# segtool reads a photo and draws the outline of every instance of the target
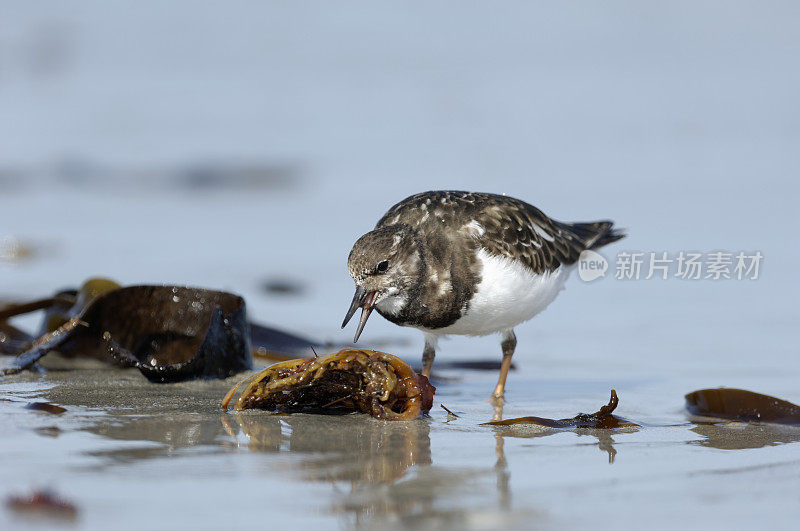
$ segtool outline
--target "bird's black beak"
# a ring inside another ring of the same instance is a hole
[[[342,324],[343,329],[353,316],[357,308],[361,307],[362,311],[359,323],[354,338],[354,342],[357,342],[372,311],[375,297],[376,291],[367,292],[364,288],[357,286],[353,299]]]

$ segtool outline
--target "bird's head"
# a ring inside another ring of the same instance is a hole
[[[398,314],[407,303],[407,293],[419,276],[421,260],[417,235],[411,227],[401,224],[376,229],[360,237],[353,246],[348,259],[348,270],[356,285],[356,291],[349,309],[343,322],[342,329],[348,323],[357,309],[362,307],[362,313],[354,340],[357,341],[373,308],[377,306],[383,314]]]

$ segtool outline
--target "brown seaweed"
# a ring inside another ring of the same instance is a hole
[[[66,290],[58,292],[52,297],[24,303],[12,304],[0,308],[0,354],[19,356],[11,366],[3,370],[1,374],[14,374],[22,370],[30,368],[33,364],[50,351],[60,346],[71,334],[72,329],[82,322],[78,317],[96,297],[110,291],[117,289],[121,286],[112,280],[98,277],[89,279],[77,290]],[[3,320],[19,315],[33,312],[44,309],[43,323],[38,337],[30,335],[8,324]]]
[[[34,340],[33,336],[11,325],[6,322],[0,321],[0,355],[14,355],[22,350]]]
[[[95,298],[122,287],[118,282],[101,276],[87,279],[78,289],[69,289],[58,292],[54,297],[55,301],[62,300],[67,304],[55,304],[45,309],[40,334],[46,334],[55,330],[71,319],[81,314],[91,303]],[[68,304],[70,300],[73,304]]]
[[[10,365],[2,369],[2,375],[9,375],[16,374],[24,370],[29,369],[44,356],[51,351],[59,348],[69,339],[71,334],[82,325],[87,325],[80,318],[74,317],[54,331],[46,334],[36,339],[22,352],[14,359]]]
[[[609,403],[601,407],[597,412],[589,414],[579,413],[574,418],[557,419],[559,420],[532,416],[522,417],[504,420],[498,420],[485,423],[481,425],[502,426],[507,426],[523,424],[529,424],[558,429],[580,428],[593,429],[613,429],[639,427],[639,425],[628,420],[612,414],[618,405],[619,401],[616,391],[612,389]]]
[[[0,310],[0,322],[5,321],[12,317],[29,313],[39,310],[46,309],[59,306],[64,308],[68,308],[75,304],[75,299],[70,297],[63,296],[59,294],[54,297],[47,298],[20,304],[12,304],[3,306]]]
[[[39,411],[51,414],[60,415],[67,411],[67,409],[57,405],[46,402],[35,402],[28,404],[25,408],[30,410]]]
[[[440,404],[440,407],[449,415],[447,416],[451,416],[455,418],[460,418],[458,417],[460,416],[453,412],[443,404]]]
[[[311,358],[315,349],[327,348],[325,344],[271,327],[250,322],[250,335],[253,348],[253,354],[258,357],[281,361],[286,361],[303,357]]]
[[[251,367],[252,359],[250,339],[244,300],[230,293],[195,288],[172,286],[133,286],[115,289],[110,284],[102,284],[99,296],[87,289],[80,290],[89,301],[81,311],[54,330],[39,338],[3,372],[9,375],[30,367],[49,351],[57,349],[65,356],[83,356],[104,359],[125,367],[136,367],[150,380],[156,382],[171,382],[197,378],[225,378]],[[59,322],[58,315],[46,315],[47,328]]]
[[[40,343],[53,338],[47,335],[52,333],[83,312],[93,299],[122,286],[112,280],[103,278],[93,278],[88,280],[78,289],[62,290],[52,297],[25,303],[0,305],[0,354],[11,355],[18,355],[31,347],[35,337],[9,325],[2,319],[39,310],[45,310],[40,331]],[[280,361],[312,356],[314,349],[326,349],[332,346],[271,327],[254,323],[249,323],[250,336],[253,356]],[[28,353],[26,357],[38,359],[47,352]],[[17,362],[9,372],[16,372],[21,365],[25,368],[31,365]],[[66,353],[71,356],[83,356],[83,352]],[[91,357],[103,357],[95,352],[90,352]]]
[[[418,375],[401,359],[383,352],[349,348],[320,358],[292,360],[276,364],[244,380],[232,388],[223,400],[222,407],[224,411],[241,384],[248,384],[234,403],[234,410],[256,408],[285,413],[303,412],[322,413],[347,413],[356,411],[370,414],[376,418],[392,420],[411,420],[430,410],[435,390],[424,376]]]
[[[800,425],[800,406],[771,396],[740,389],[717,388],[693,391],[685,396],[687,410],[694,415],[741,421],[770,423],[790,425]]]
[[[62,519],[74,519],[77,515],[77,508],[71,503],[62,499],[54,493],[46,490],[31,493],[30,495],[24,497],[16,496],[9,496],[6,503],[7,507],[16,512],[61,518]]]

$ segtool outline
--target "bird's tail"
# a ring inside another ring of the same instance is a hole
[[[601,220],[603,221],[590,222],[564,223],[562,224],[584,244],[586,249],[596,249],[604,246],[619,240],[626,236],[624,229],[617,229],[613,228],[614,223],[609,220]]]

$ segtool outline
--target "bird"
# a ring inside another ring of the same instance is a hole
[[[422,375],[430,377],[439,338],[448,335],[483,336],[500,332],[502,358],[499,377],[492,397],[502,399],[511,362],[517,343],[514,328],[544,310],[556,297],[584,251],[597,249],[625,237],[625,233],[608,220],[567,223],[556,221],[526,202],[506,195],[461,191],[427,191],[409,197],[392,206],[380,219],[373,230],[358,238],[348,256],[347,267],[357,289],[341,326],[346,326],[359,307],[362,311],[353,340],[357,342],[373,309],[392,323],[422,330],[425,340],[422,356]]]

